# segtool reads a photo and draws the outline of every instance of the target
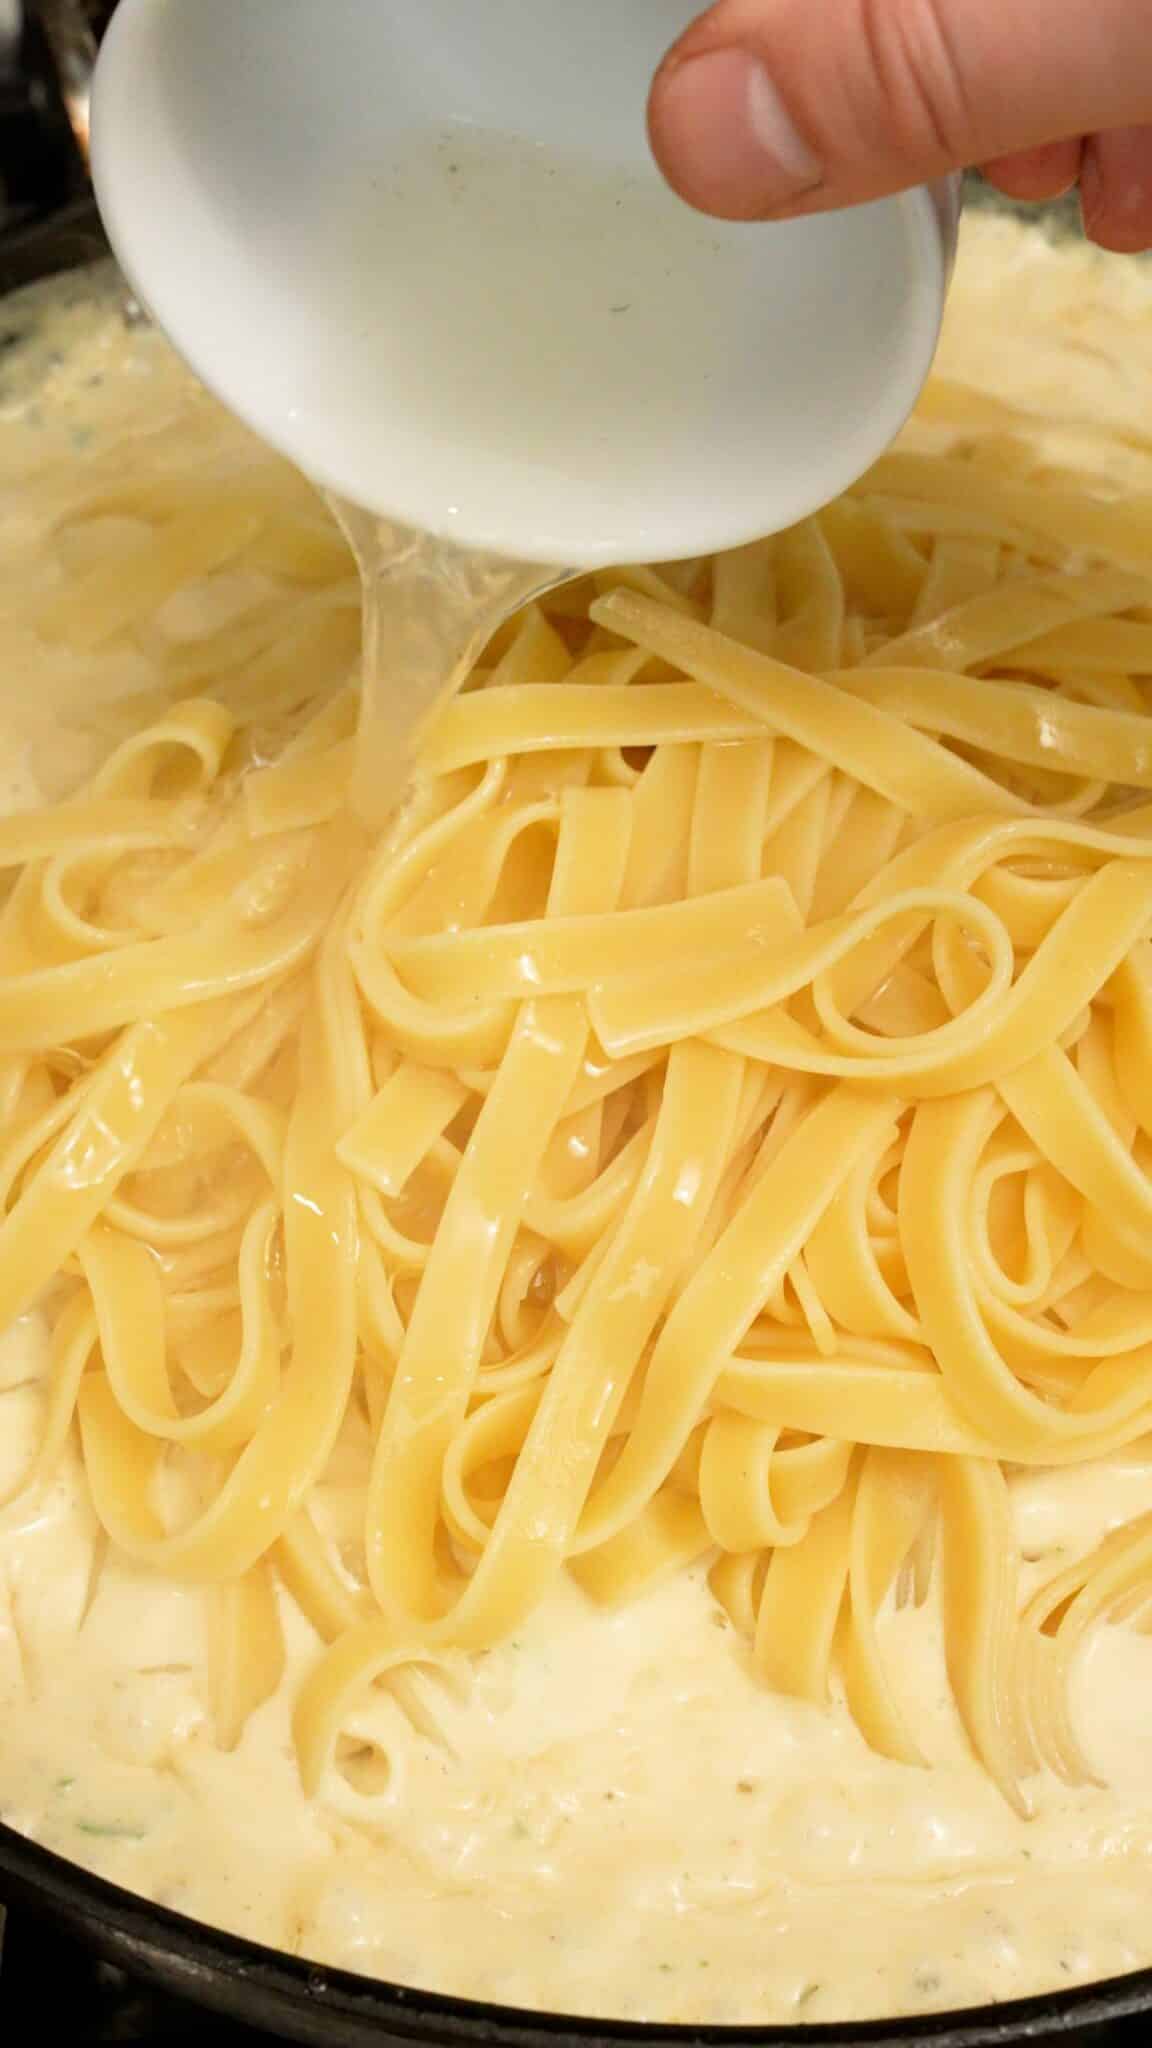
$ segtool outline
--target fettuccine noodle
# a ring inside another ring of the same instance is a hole
[[[875,1749],[912,1764],[933,1752],[882,1655],[877,1616],[896,1587],[939,1581],[949,1680],[973,1749],[1018,1810],[1033,1769],[1090,1777],[1065,1704],[1070,1662],[1089,1627],[1152,1600],[1152,1524],[1137,1521],[1022,1604],[1008,1507],[1011,1472],[1096,1461],[1152,1432],[1152,502],[1046,466],[1025,419],[938,384],[925,405],[937,436],[889,455],[851,496],[787,535],[714,561],[596,576],[521,614],[422,733],[408,807],[380,845],[355,823],[355,590],[345,552],[300,487],[257,465],[222,496],[159,447],[147,481],[100,476],[86,501],[47,508],[61,574],[29,598],[28,630],[80,660],[127,639],[155,648],[162,609],[204,578],[249,578],[246,604],[166,655],[164,692],[111,709],[116,742],[80,793],[0,823],[0,859],[13,881],[0,920],[0,1318],[48,1302],[54,1359],[30,1481],[49,1471],[76,1425],[96,1516],[122,1555],[206,1589],[217,1734],[228,1745],[284,1675],[280,1601],[295,1600],[323,1641],[295,1707],[304,1788],[329,1783],[374,1684],[419,1719],[427,1670],[455,1683],[471,1657],[508,1637],[566,1569],[594,1601],[617,1605],[701,1558],[767,1685],[818,1703],[837,1688]]]

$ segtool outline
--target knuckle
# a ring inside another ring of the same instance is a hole
[[[962,66],[951,29],[948,0],[855,0],[860,30],[867,49],[874,102],[870,120],[884,124],[884,134],[875,138],[882,146],[923,154],[927,145],[944,167],[965,160],[967,138],[972,132],[971,110]]]
[[[1152,243],[1152,130],[1096,136],[1089,141],[1085,150],[1081,184],[1082,211],[1088,236],[1108,250],[1128,254],[1147,250]]]

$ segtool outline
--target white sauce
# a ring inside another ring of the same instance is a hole
[[[468,1699],[429,1694],[445,1743],[419,1735],[387,1699],[367,1711],[359,1732],[387,1744],[397,1768],[384,1785],[340,1786],[311,1806],[299,1792],[288,1727],[293,1681],[317,1646],[297,1612],[285,1603],[292,1667],[284,1690],[252,1719],[235,1754],[215,1748],[205,1699],[202,1602],[196,1593],[156,1583],[104,1554],[74,1454],[48,1484],[0,1508],[0,1816],[19,1831],[156,1901],[302,1955],[446,1991],[553,2009],[651,2019],[813,2021],[945,2008],[1089,1981],[1152,1961],[1152,1639],[1131,1629],[1102,1629],[1076,1673],[1075,1715],[1103,1784],[1073,1790],[1045,1778],[1030,1785],[1036,1817],[1015,1818],[969,1755],[949,1704],[932,1610],[891,1612],[883,1623],[888,1654],[938,1768],[916,1772],[870,1754],[838,1704],[821,1711],[764,1693],[698,1573],[666,1585],[617,1616],[604,1616],[570,1588],[479,1667]],[[1129,318],[1122,303],[1110,329],[1076,266],[1023,250],[1010,230],[987,228],[974,239],[944,360],[953,372],[977,357],[999,389],[1042,388],[1049,369],[1021,307],[1038,306],[1049,331],[1075,322],[1087,350]],[[69,375],[38,360],[43,432],[55,445],[179,403],[202,406],[205,435],[227,432],[150,335],[124,339],[114,315],[63,309],[42,330],[69,357]],[[1029,1585],[1152,1503],[1152,1463],[1133,1455],[1099,1469],[1021,1481],[1014,1499]],[[44,756],[44,695],[75,704],[81,676],[23,644],[44,686],[3,712],[0,802],[31,803],[39,783],[78,773],[76,753]],[[0,1342],[0,1497],[35,1441],[45,1350],[43,1324],[29,1316]],[[983,275],[1016,266],[1002,349],[991,357]],[[5,427],[10,478],[28,465],[35,426],[26,408]],[[1152,341],[1146,286],[1131,302],[1131,343],[1147,373]],[[88,688],[119,694],[133,679],[113,663],[88,676]],[[0,549],[18,539],[19,511],[11,494]],[[114,371],[113,390],[86,384],[94,362]],[[1086,380],[1107,375],[1086,355]]]

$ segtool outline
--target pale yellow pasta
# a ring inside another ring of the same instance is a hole
[[[973,1749],[1020,1812],[1034,1769],[1090,1776],[1066,1703],[1071,1661],[1088,1628],[1152,1599],[1152,1531],[1137,1521],[1022,1603],[1009,1504],[1013,1474],[1103,1459],[1152,1432],[1152,584],[1152,501],[1046,465],[1025,416],[940,384],[922,416],[964,444],[898,448],[850,496],[789,534],[713,561],[598,573],[513,620],[420,735],[408,805],[375,845],[355,822],[354,584],[344,548],[296,479],[260,456],[215,487],[175,429],[158,436],[136,481],[97,466],[86,498],[39,479],[49,575],[25,622],[53,648],[146,650],[156,688],[107,707],[94,776],[67,800],[0,821],[0,862],[12,881],[0,918],[0,1317],[43,1303],[54,1325],[39,1444],[16,1485],[40,1481],[76,1430],[95,1511],[112,1543],[143,1566],[205,1586],[213,1712],[225,1747],[284,1678],[283,1603],[299,1608],[318,1644],[293,1712],[302,1780],[344,1807],[393,1768],[363,1713],[374,1686],[421,1728],[438,1724],[432,1690],[509,1634],[566,1570],[595,1602],[625,1604],[660,1575],[703,1563],[766,1684],[818,1703],[839,1692],[869,1744],[910,1765],[935,1753],[885,1660],[880,1615],[896,1587],[938,1584],[949,1682]],[[245,597],[197,636],[171,635],[164,606],[227,575]]]

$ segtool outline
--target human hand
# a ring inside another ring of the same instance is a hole
[[[1147,0],[719,0],[684,35],[663,64],[652,91],[648,120],[656,158],[676,191],[702,210],[730,219],[783,218],[877,198],[945,172],[976,164],[1012,199],[1052,200],[1079,183],[1086,230],[1104,248],[1130,252],[1152,247],[1152,21]]]

